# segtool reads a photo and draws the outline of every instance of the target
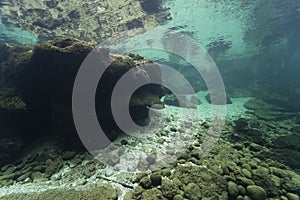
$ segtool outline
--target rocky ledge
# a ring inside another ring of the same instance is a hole
[[[9,137],[1,137],[0,143],[12,144],[9,146],[1,145],[2,152],[9,158],[8,149],[18,150],[22,146],[23,142],[29,141],[33,138],[40,137],[44,135],[57,135],[63,139],[66,144],[76,145],[80,144],[73,122],[72,113],[72,93],[74,81],[78,70],[86,57],[92,50],[96,50],[100,54],[104,56],[100,58],[113,61],[106,70],[100,80],[96,95],[96,110],[100,122],[101,120],[104,129],[110,130],[107,136],[112,140],[115,139],[119,130],[115,124],[110,109],[110,99],[113,88],[121,76],[129,70],[135,68],[139,65],[148,64],[153,70],[151,75],[143,69],[134,72],[134,77],[138,79],[160,79],[160,66],[149,60],[145,60],[141,57],[133,55],[131,57],[111,54],[107,48],[97,48],[93,45],[76,39],[68,38],[61,38],[42,43],[33,47],[21,46],[16,46],[5,44],[1,45],[0,65],[1,69],[0,102],[0,116],[1,120],[0,131],[2,135],[9,135]],[[134,119],[138,120],[148,117],[148,111],[147,107],[156,104],[161,104],[160,97],[164,94],[164,90],[160,86],[154,85],[149,85],[139,89],[132,97],[130,101],[130,111]],[[97,94],[101,91],[101,95]]]

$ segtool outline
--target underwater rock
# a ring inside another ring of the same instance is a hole
[[[255,185],[255,183],[250,179],[243,177],[237,177],[236,180],[237,178],[237,183],[242,185],[242,186],[246,187],[250,185]]]
[[[178,107],[189,108],[197,108],[197,106],[201,104],[201,102],[196,96],[186,95],[179,95],[178,93],[176,97],[174,94],[169,94],[164,96],[164,100],[163,100],[166,105],[170,105]],[[181,101],[180,103],[178,99],[177,100],[177,96]]]
[[[158,12],[161,7],[162,0],[140,0],[142,8],[147,12],[149,13],[153,13]]]
[[[51,189],[43,192],[39,192],[37,191],[32,193],[18,194],[13,194],[1,197],[2,200],[9,200],[16,199],[20,200],[35,199],[52,200],[57,198],[62,199],[82,200],[86,200],[99,199],[99,197],[102,199],[113,200],[117,200],[118,198],[117,192],[116,189],[115,189],[110,186],[99,186],[95,187],[89,188],[83,190],[73,189]]]
[[[299,196],[296,194],[291,193],[287,193],[286,195],[289,200],[299,200]]]
[[[154,173],[150,175],[150,177],[151,181],[154,186],[158,186],[161,185],[162,179],[161,174],[158,172],[154,172]]]
[[[40,136],[40,130],[61,136],[65,143],[71,145],[76,145],[80,144],[79,138],[76,134],[72,116],[72,93],[74,81],[78,70],[86,56],[96,47],[94,45],[72,38],[59,38],[57,39],[45,42],[30,48],[21,46],[19,51],[12,51],[18,49],[17,46],[9,47],[5,46],[7,54],[1,56],[2,60],[1,65],[2,71],[5,72],[2,77],[3,85],[0,85],[0,106],[8,110],[13,110],[12,115],[18,119],[15,123],[19,126],[26,123],[26,128],[22,127],[25,134],[21,135],[25,138]],[[114,130],[118,128],[114,121],[110,108],[110,99],[112,91],[119,78],[130,69],[135,69],[136,66],[147,65],[148,68],[133,71],[136,79],[160,80],[160,66],[149,60],[144,60],[140,57],[136,60],[127,56],[116,55],[110,54],[109,49],[105,48],[97,48],[98,52],[108,59],[112,59],[113,61],[101,78],[96,95],[96,109],[100,124],[104,126],[104,129]],[[140,120],[148,117],[148,108],[155,104],[160,105],[164,104],[159,99],[166,93],[159,85],[147,85],[138,89],[134,94],[130,100],[130,114],[134,120]],[[107,136],[112,140],[118,136],[115,131],[110,131]],[[6,120],[10,118],[0,109],[0,118]],[[21,113],[19,118],[17,113]],[[17,126],[11,128],[15,130]],[[101,92],[101,96],[97,95]]]
[[[13,88],[3,87],[0,86],[0,145],[0,167],[10,161],[17,156],[24,146],[24,142],[22,138],[23,131],[26,126],[26,105],[22,99],[19,95]]]
[[[264,147],[255,143],[250,143],[249,148],[251,151],[257,152],[262,151]]]
[[[168,179],[163,179],[162,182],[161,186],[161,190],[165,198],[166,197],[168,199],[172,199],[177,193],[177,189],[173,182],[172,182]]]
[[[250,186],[248,186],[247,189],[248,194],[252,200],[262,200],[266,199],[267,195],[264,189],[258,186],[252,185]]]
[[[240,118],[236,120],[235,123],[234,129],[237,131],[243,131],[247,129],[249,124],[248,120],[247,120],[243,118]]]
[[[275,139],[274,140],[271,145],[273,146],[271,147],[285,149],[298,150],[299,152],[300,148],[300,135],[294,134],[289,134],[291,135],[280,136]]]
[[[156,188],[151,188],[153,189],[145,190],[142,194],[141,199],[148,200],[158,199],[163,200],[168,200],[165,198],[164,197],[161,191],[160,190]]]
[[[252,177],[252,175],[250,171],[246,169],[242,169],[241,173],[246,177],[251,179]]]
[[[179,195],[175,195],[173,199],[174,200],[184,200],[183,196],[178,194]]]
[[[0,166],[1,166],[9,162],[13,161],[14,158],[18,156],[24,146],[24,141],[19,137],[21,136],[13,136],[13,134],[5,132],[3,133],[0,133]],[[4,131],[2,130],[0,130],[2,132]]]
[[[5,44],[1,43],[0,46],[1,51],[0,56],[0,68],[1,70],[0,75],[1,73],[0,80],[0,85],[2,85],[6,84],[8,80],[11,80],[15,78],[15,77],[18,73],[19,66],[27,62],[28,62],[29,59],[32,52],[31,53],[32,47],[30,46],[24,46],[9,44]]]
[[[14,86],[19,92],[26,103],[28,109],[29,126],[33,129],[27,132],[33,135],[31,136],[36,136],[38,128],[47,131],[51,128],[59,127],[65,129],[68,127],[72,127],[71,118],[71,105],[70,101],[71,97],[74,78],[83,60],[94,47],[95,46],[70,38],[61,38],[51,41],[42,43],[34,47],[30,53],[29,58],[25,61],[16,66],[14,72],[15,74],[13,78],[6,77],[6,82]],[[64,130],[59,130],[58,134],[66,131]],[[34,125],[34,121],[40,122]]]
[[[285,106],[277,105],[273,104],[273,102],[267,102],[262,100],[256,99],[252,99],[245,103],[244,107],[250,110],[253,110],[252,114],[258,118],[259,119],[266,121],[277,121],[290,118],[295,116],[295,113],[292,113],[296,111],[296,110],[291,111],[291,113],[287,112],[287,108]]]
[[[135,195],[136,196],[141,194],[144,190],[141,186],[137,186],[134,190],[132,195]],[[132,196],[131,200],[133,198]]]
[[[179,107],[180,105],[178,100],[175,95],[166,95],[164,98],[164,102],[165,104]]]
[[[202,197],[199,186],[197,184],[193,183],[189,183],[185,188],[184,194],[188,199],[192,200],[196,200],[201,199],[201,195]]]
[[[300,158],[300,154],[299,149],[300,149],[299,142],[299,136],[296,134],[287,134],[285,135],[280,135],[276,137],[270,142],[269,146],[271,151],[270,152],[266,152],[262,155],[264,158],[267,157],[271,159],[276,160],[294,169],[295,170],[300,171],[300,161],[299,163]]]
[[[252,180],[256,183],[257,186],[263,187],[266,192],[270,195],[272,196],[276,196],[279,195],[280,186],[280,184],[278,188],[278,184],[274,181],[276,181],[270,173],[268,168],[260,167],[256,168],[258,169],[252,170],[253,178]]]
[[[237,197],[239,193],[239,191],[238,186],[235,182],[229,181],[228,184],[228,192],[231,197]]]
[[[232,104],[232,102],[230,98],[228,97],[227,96],[225,100],[224,97],[220,96],[217,95],[219,94],[214,94],[214,100],[213,104],[217,105]],[[208,103],[212,104],[211,98],[211,94],[209,92],[205,97]],[[224,102],[223,100],[224,98]]]
[[[42,173],[38,171],[39,172],[35,172],[31,174],[31,179],[32,179],[34,183],[48,181],[48,179],[42,175]]]
[[[67,151],[63,153],[62,158],[64,160],[69,160],[75,157],[76,153],[71,151]]]
[[[286,111],[295,112],[299,112],[300,110],[299,100],[300,98],[299,87],[297,87],[281,86],[284,88],[278,87],[280,88],[272,88],[271,92],[270,90],[265,91],[265,95],[261,95],[263,96],[261,98],[266,102],[285,109]],[[263,91],[262,94],[264,93]]]
[[[184,188],[191,183],[198,185],[199,189],[198,192],[201,193],[202,198],[219,199],[227,199],[227,183],[225,179],[220,175],[219,175],[204,167],[192,166],[186,166],[180,165],[175,168],[175,170],[173,173],[170,177],[170,178],[176,186],[178,188]]]
[[[268,137],[265,131],[259,126],[249,125],[251,124],[251,120],[242,118],[240,118],[234,121],[235,123],[234,129],[237,134],[233,134],[230,138],[233,142],[240,142],[244,141],[245,142],[249,145],[251,145],[252,144],[249,142],[256,143],[256,144],[253,144],[252,145],[253,149],[260,150],[262,149],[262,147],[256,146],[258,148],[256,149],[255,146],[257,144],[263,146],[266,144],[268,144],[267,137]]]
[[[141,186],[145,189],[148,189],[152,187],[152,183],[150,178],[148,176],[143,178],[140,180],[140,182]]]

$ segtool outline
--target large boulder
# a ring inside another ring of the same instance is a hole
[[[19,106],[24,105],[26,108],[26,117],[22,118],[27,125],[27,132],[22,136],[41,136],[41,132],[55,134],[62,136],[70,143],[74,143],[78,144],[78,139],[72,117],[72,94],[74,81],[78,70],[86,57],[93,49],[97,49],[98,52],[108,58],[113,60],[101,78],[98,87],[96,95],[96,108],[99,120],[104,129],[109,131],[108,137],[113,140],[118,136],[110,134],[117,132],[112,130],[119,130],[113,119],[110,107],[110,100],[113,88],[118,81],[127,71],[143,64],[147,64],[151,69],[150,72],[144,69],[136,70],[134,76],[138,79],[160,80],[160,67],[151,61],[145,60],[138,56],[124,56],[111,54],[107,48],[97,48],[93,45],[73,38],[61,38],[42,43],[30,49],[27,47],[19,53],[20,59],[12,53],[7,56],[2,63],[1,67],[5,72],[2,78],[2,88],[7,87],[13,88],[19,96]],[[155,104],[163,105],[159,98],[164,94],[164,90],[158,85],[147,85],[138,89],[134,94],[130,101],[130,113],[133,119],[148,118],[148,108]],[[8,62],[12,55],[15,59],[14,63]],[[97,94],[101,91],[101,95]]]
[[[0,167],[8,162],[9,162],[19,154],[23,147],[23,140],[20,135],[22,131],[26,126],[26,105],[19,96],[13,88],[0,87]]]

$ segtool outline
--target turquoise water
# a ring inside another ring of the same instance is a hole
[[[40,192],[49,200],[60,194],[81,198],[108,199],[189,199],[194,200],[207,199],[294,200],[299,199],[300,191],[300,0],[294,0],[91,0],[30,0],[16,1],[2,0],[0,6],[0,198],[15,193],[31,193],[33,199],[42,199],[32,192]],[[115,146],[98,152],[96,148],[89,149],[86,144],[94,144],[100,137],[86,137],[95,130],[106,131],[105,135]],[[126,92],[135,86],[134,82],[161,83],[174,93],[153,85],[139,88],[132,99],[127,99]],[[99,48],[102,60],[91,66],[87,56],[94,47]],[[118,58],[101,81],[95,81],[112,58]],[[140,124],[152,125],[150,129],[133,130],[129,118]],[[86,125],[84,130],[80,129],[74,113],[79,114]],[[123,114],[122,106],[127,100],[131,104],[125,108],[133,109]],[[91,122],[97,121],[104,130],[94,129]],[[133,76],[122,76],[134,65]],[[82,102],[86,110],[78,109],[78,102]],[[121,123],[130,130],[126,132],[120,127]],[[99,152],[97,159],[92,160],[90,154],[94,155]],[[3,199],[21,199],[17,195]],[[145,65],[155,70],[147,72]],[[117,96],[112,90],[117,86],[118,91]],[[155,60],[159,67],[146,59]],[[112,53],[130,56],[111,55],[106,48]],[[110,184],[108,188],[102,187],[104,183]],[[87,192],[96,187],[98,191]],[[98,94],[90,95],[91,91]],[[121,84],[115,85],[118,80]]]
[[[169,63],[183,74],[190,77],[189,80],[195,82],[200,79],[194,75],[193,67],[185,61],[193,59],[199,62],[194,54],[188,55],[192,50],[191,44],[180,44],[179,49],[185,53],[185,60],[158,50],[134,50],[138,48],[148,48],[154,47],[160,49],[165,49],[169,47],[177,48],[176,39],[172,40],[178,33],[191,38],[199,45],[209,53],[218,67],[229,90],[233,88],[240,91],[247,88],[253,92],[256,96],[268,96],[264,90],[265,86],[279,93],[274,95],[290,99],[294,106],[290,106],[290,110],[299,110],[298,103],[295,103],[299,97],[299,40],[298,36],[300,32],[299,27],[299,21],[300,15],[299,1],[292,0],[287,2],[277,1],[211,1],[207,0],[183,1],[167,1],[163,2],[162,7],[168,10],[171,20],[164,25],[152,29],[143,34],[130,38],[125,38],[123,42],[109,46],[113,49],[124,51],[134,51],[148,58],[153,59],[162,63]],[[270,102],[287,106],[288,103],[269,96],[264,98]],[[234,95],[243,95],[242,92],[234,92]],[[149,46],[148,41],[154,42]]]
[[[21,28],[13,27],[15,26],[8,27],[3,24],[1,20],[0,22],[0,42],[18,43],[23,44],[36,44],[38,40],[38,35],[22,29]]]

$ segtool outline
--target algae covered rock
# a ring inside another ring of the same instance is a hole
[[[160,186],[154,188],[150,188],[147,184],[147,187],[143,187],[147,190],[141,191],[140,195],[135,195],[135,199],[147,199],[151,197],[153,199],[202,199],[220,199],[224,200],[228,198],[227,189],[227,183],[225,179],[221,176],[210,170],[205,167],[186,165],[178,165],[175,169],[169,178],[163,178]],[[140,182],[151,183],[150,177],[144,177]]]
[[[208,93],[205,97],[208,103],[217,105],[221,105],[232,104],[232,102],[230,98],[228,97],[225,98],[223,102],[223,100],[224,96],[223,98],[222,94],[219,94],[215,92],[213,92],[213,96],[210,95],[212,94]],[[214,100],[213,98],[214,102],[212,102],[212,97],[214,98]]]
[[[222,199],[227,199],[227,183],[225,179],[220,175],[204,167],[192,166],[187,166],[181,165],[176,167],[174,172],[173,173],[170,177],[170,178],[177,187],[178,188],[185,188],[189,185],[189,190],[187,191],[191,191],[193,188],[197,188],[195,186],[196,184],[198,189],[199,188],[198,192],[199,196],[201,194],[202,198],[208,198],[215,199],[213,198]],[[188,184],[193,183],[193,186]]]
[[[146,190],[146,191],[142,193],[141,199],[146,200],[160,199],[161,200],[167,200],[163,195],[161,191],[160,190],[156,188],[151,188],[153,189]]]
[[[287,193],[286,196],[287,196],[289,200],[299,200],[299,196],[296,194],[291,193]]]
[[[279,195],[280,185],[278,187],[277,179],[274,179],[270,172],[268,168],[260,167],[259,167],[251,172],[253,172],[253,179],[257,185],[264,188],[267,193],[273,196],[275,196]]]
[[[117,192],[115,189],[110,186],[101,186],[103,187],[88,188],[84,190],[66,189],[54,189],[48,190],[44,192],[38,192],[23,194],[13,194],[1,197],[2,200],[13,200],[11,199],[25,200],[29,199],[34,200],[38,200],[42,199],[47,200],[52,200],[57,198],[61,199],[70,200],[96,200],[100,199],[111,200],[116,200],[118,199]]]
[[[15,112],[26,111],[27,107],[26,104],[20,95],[14,88],[4,86],[0,88],[0,109],[2,112]],[[2,119],[1,121],[3,122]]]
[[[185,188],[184,193],[187,198],[191,200],[196,200],[201,199],[201,194],[200,189],[198,185],[194,183],[189,183]]]
[[[239,193],[239,191],[238,186],[235,182],[229,181],[228,184],[228,192],[231,197],[237,197]]]
[[[297,173],[290,171],[286,170],[288,171],[285,171],[286,177],[290,178],[286,180],[285,181],[283,184],[283,188],[287,190],[287,191],[294,192],[299,192],[300,190],[300,175],[297,174]]]
[[[147,189],[151,188],[152,184],[151,179],[147,176],[143,178],[140,180],[140,182],[141,186],[146,189]]]
[[[33,47],[12,45],[2,45],[4,49],[0,56],[1,77],[0,90],[0,120],[1,118],[0,130],[8,130],[14,132],[20,131],[25,134],[20,134],[23,139],[30,140],[30,138],[43,137],[50,134],[58,135],[62,139],[65,144],[77,146],[81,147],[81,143],[76,133],[72,115],[72,95],[74,82],[79,68],[89,53],[93,50],[99,52],[101,62],[111,61],[100,80],[95,96],[96,111],[100,123],[107,134],[108,138],[112,140],[118,136],[119,130],[113,119],[112,113],[110,107],[112,90],[120,78],[129,70],[133,70],[133,77],[132,81],[143,80],[150,81],[154,80],[159,81],[161,77],[160,66],[149,60],[144,60],[140,57],[135,56],[134,59],[128,56],[116,55],[110,53],[109,49],[103,47],[97,48],[92,44],[72,38],[64,37],[41,43]],[[130,111],[131,117],[135,120],[145,120],[148,116],[149,108],[154,104],[164,106],[160,99],[165,93],[163,89],[158,85],[145,85],[137,90],[130,100]],[[143,65],[147,65],[147,70],[139,66]],[[99,63],[99,68],[104,66]],[[120,100],[124,97],[120,94]],[[41,136],[41,130],[44,130]]]
[[[173,94],[169,94],[165,96],[164,97],[164,103],[168,105],[177,106],[175,107],[193,108],[197,108],[197,106],[201,104],[200,100],[195,96],[186,94],[177,94],[176,96]],[[180,101],[176,98],[178,97],[181,101]]]
[[[266,191],[262,188],[258,186],[254,185],[249,186],[247,188],[247,192],[251,199],[256,200],[262,200],[266,199],[267,195]]]
[[[161,186],[161,190],[165,198],[166,197],[168,199],[172,199],[178,192],[178,190],[173,182],[168,179],[163,179],[162,182]]]
[[[155,172],[154,173],[150,175],[150,178],[153,185],[156,186],[161,185],[162,181],[162,178],[160,174],[161,173]]]

